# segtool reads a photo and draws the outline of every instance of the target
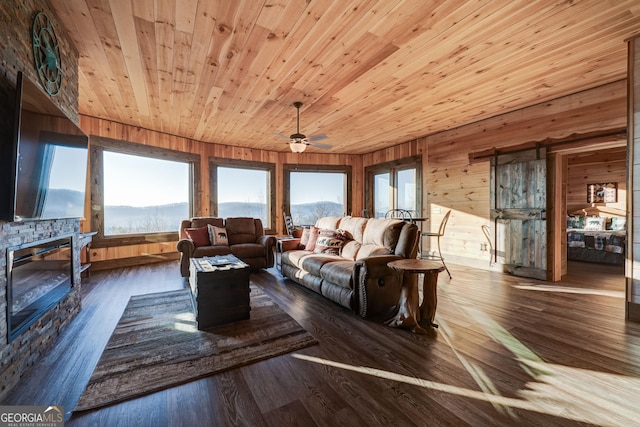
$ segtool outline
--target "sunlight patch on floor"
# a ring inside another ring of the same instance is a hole
[[[198,330],[195,323],[195,316],[193,312],[186,312],[184,313],[180,313],[175,315],[176,322],[174,324],[174,329],[179,330],[185,332],[197,332]]]
[[[479,324],[492,339],[509,350],[523,369],[532,377],[533,381],[527,383],[525,388],[519,391],[519,395],[539,408],[539,411],[574,420],[595,423],[599,425],[633,425],[637,420],[637,403],[634,396],[640,396],[640,378],[603,372],[596,370],[585,369],[545,362],[533,351],[485,313],[475,308],[466,307],[465,311]]]
[[[497,404],[529,410],[535,410],[528,402],[522,400],[504,397],[483,392],[418,378],[369,367],[351,365],[307,355],[295,353],[293,357],[310,362],[341,369],[377,377],[383,379],[395,381],[461,396],[473,398]]]
[[[637,413],[636,404],[632,397],[640,395],[640,379],[591,371],[544,363],[540,365],[532,361],[527,361],[533,370],[547,373],[539,376],[533,381],[526,384],[526,388],[518,392],[522,399],[501,396],[490,392],[474,390],[395,373],[370,367],[357,366],[301,354],[292,354],[297,359],[380,378],[386,380],[395,381],[463,397],[486,401],[494,406],[536,412],[574,421],[593,423],[600,425],[634,425],[637,421]],[[504,410],[498,411],[504,414]]]
[[[483,392],[496,396],[501,394],[490,378],[481,367],[471,361],[457,350],[452,341],[451,333],[446,323],[441,320],[440,323],[440,334],[444,339],[454,353],[457,358],[474,380]],[[513,419],[517,419],[516,415],[508,405],[502,405],[495,401],[489,401],[496,410],[498,412]]]
[[[625,295],[624,291],[618,291],[598,289],[589,289],[572,287],[551,285],[527,283],[516,285],[511,286],[517,289],[550,292],[567,293],[602,296],[624,299]]]
[[[546,362],[507,330],[480,310],[467,306],[463,309],[493,340],[508,349],[514,356],[513,360],[532,378],[518,390],[509,390],[519,397],[508,397],[501,395],[498,387],[486,373],[466,357],[456,350],[454,341],[445,322],[440,320],[441,334],[461,363],[479,386],[480,391],[364,366],[358,366],[296,353],[292,356],[305,361],[372,376],[386,380],[399,382],[467,398],[485,401],[493,405],[496,411],[515,420],[518,415],[512,410],[517,409],[539,413],[574,421],[591,423],[604,426],[633,425],[637,424],[637,396],[640,396],[640,378],[550,363]]]

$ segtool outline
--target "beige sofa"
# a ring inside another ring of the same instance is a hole
[[[276,241],[275,236],[265,235],[261,219],[245,217],[231,217],[226,219],[213,217],[196,217],[189,220],[183,220],[180,225],[179,234],[180,239],[176,246],[181,255],[180,264],[180,270],[183,277],[189,277],[189,259],[207,256],[224,255],[232,254],[248,264],[252,270],[272,267],[274,263],[274,249]],[[214,226],[226,232],[226,244],[217,244],[211,241],[208,231],[208,225]],[[187,235],[188,230],[193,239]]]
[[[417,257],[419,232],[415,224],[399,219],[365,218],[355,217],[325,217],[319,219],[315,226],[320,230],[340,230],[342,236],[347,236],[338,254],[319,253],[318,248],[310,250],[305,249],[304,242],[295,241],[293,249],[290,243],[281,256],[281,270],[283,275],[297,283],[310,289],[366,318],[388,319],[395,315],[398,309],[403,278],[402,273],[388,267],[387,263],[393,260]],[[415,280],[415,275],[411,275],[406,280]]]

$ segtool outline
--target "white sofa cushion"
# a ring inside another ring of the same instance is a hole
[[[364,230],[368,220],[367,218],[355,217],[343,217],[339,224],[339,229],[346,231],[352,240],[362,243],[364,235]]]

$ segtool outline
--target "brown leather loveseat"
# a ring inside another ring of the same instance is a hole
[[[256,218],[242,217],[219,218],[211,217],[195,217],[189,220],[183,220],[180,225],[179,234],[180,239],[176,246],[181,255],[180,262],[180,270],[183,277],[189,277],[189,258],[232,254],[248,264],[252,270],[272,267],[274,263],[274,248],[276,241],[275,236],[265,235],[261,220]]]

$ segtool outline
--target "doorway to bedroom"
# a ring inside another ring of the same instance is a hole
[[[562,233],[562,280],[588,270],[597,275],[612,279],[613,283],[620,282],[620,289],[624,290],[625,257],[627,232],[626,221],[627,202],[626,161],[627,153],[626,140],[615,140],[609,142],[563,150],[555,153],[557,162],[565,172],[556,176],[556,180],[562,179],[562,198],[566,207],[566,223],[557,227]]]

